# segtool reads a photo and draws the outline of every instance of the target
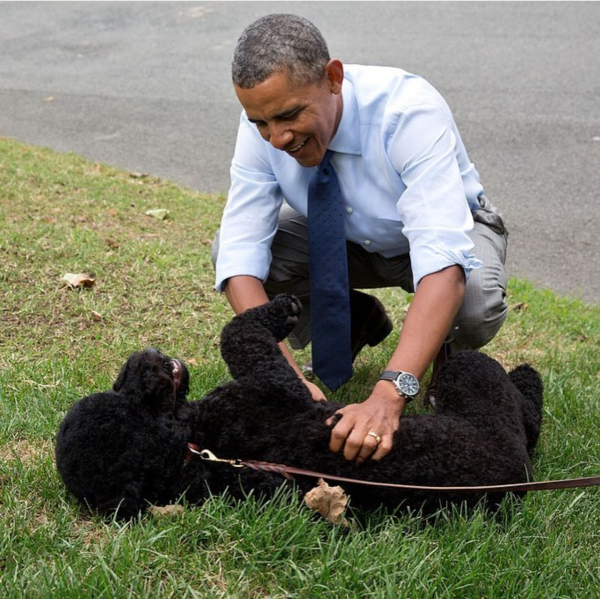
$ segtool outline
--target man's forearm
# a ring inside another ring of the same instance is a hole
[[[224,291],[228,301],[237,315],[250,308],[267,303],[269,300],[264,288],[262,281],[252,276],[243,275],[229,278],[225,285]]]
[[[398,345],[387,366],[387,370],[403,370],[413,373],[418,379],[423,376],[446,337],[463,301],[465,285],[464,272],[460,266],[452,266],[423,278],[418,287],[404,321]]]

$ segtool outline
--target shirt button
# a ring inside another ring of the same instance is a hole
[[[352,214],[353,213],[353,209],[352,207],[348,207],[347,206],[346,211],[348,214]]]
[[[364,241],[364,245],[369,246],[370,246],[372,242],[370,242],[372,241],[368,239]]]

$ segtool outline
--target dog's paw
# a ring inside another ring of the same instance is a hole
[[[272,301],[269,310],[274,318],[280,321],[282,320],[286,323],[290,323],[294,326],[297,324],[299,315],[301,310],[301,305],[299,300],[295,296],[287,294],[279,294]]]
[[[288,294],[279,294],[270,302],[248,310],[239,316],[239,320],[259,325],[265,328],[279,341],[283,340],[296,325],[301,309],[301,305],[299,300],[293,296]]]
[[[288,294],[280,294],[273,299],[266,307],[267,309],[265,326],[273,333],[278,340],[284,339],[296,325],[301,311],[301,304],[299,300],[293,296]]]
[[[237,322],[238,326],[246,323],[254,325],[258,325],[266,329],[276,338],[278,342],[284,339],[296,325],[301,311],[301,304],[299,300],[293,296],[288,294],[279,294],[271,302],[249,309],[236,317],[230,324]]]

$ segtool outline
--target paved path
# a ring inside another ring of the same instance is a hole
[[[448,100],[489,196],[501,207],[511,230],[508,266],[511,275],[527,277],[541,286],[597,304],[600,300],[600,2],[198,2],[0,2],[0,135],[62,151],[70,151],[125,169],[150,173],[202,191],[225,193],[240,107],[230,86],[229,66],[235,41],[245,26],[259,16],[275,11],[302,14],[317,24],[328,40],[332,54],[347,62],[397,65],[426,77]]]

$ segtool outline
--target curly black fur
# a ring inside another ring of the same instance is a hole
[[[73,405],[60,425],[56,447],[57,468],[67,488],[81,501],[104,514],[132,517],[152,505],[168,504],[184,496],[191,503],[200,503],[210,495],[227,492],[242,499],[249,490],[269,497],[284,482],[280,475],[185,458],[188,441],[221,457],[269,461],[351,478],[428,486],[470,486],[525,482],[534,478],[530,457],[535,448],[541,428],[543,387],[539,374],[528,365],[521,365],[507,375],[498,362],[480,352],[462,352],[452,357],[442,372],[435,414],[402,417],[392,452],[379,462],[369,461],[360,466],[328,451],[330,428],[324,422],[342,406],[329,402],[314,402],[281,353],[277,343],[286,337],[297,321],[301,305],[294,297],[282,294],[269,303],[236,316],[222,331],[221,351],[234,379],[197,401],[186,401],[190,377],[184,364],[152,349],[133,354],[122,368],[112,391],[90,395]],[[471,507],[484,498],[491,509],[498,505],[504,494],[409,491],[344,483],[353,506],[367,509],[408,507],[430,513],[447,503],[464,503]],[[295,484],[305,492],[317,482],[309,477],[297,477]]]

